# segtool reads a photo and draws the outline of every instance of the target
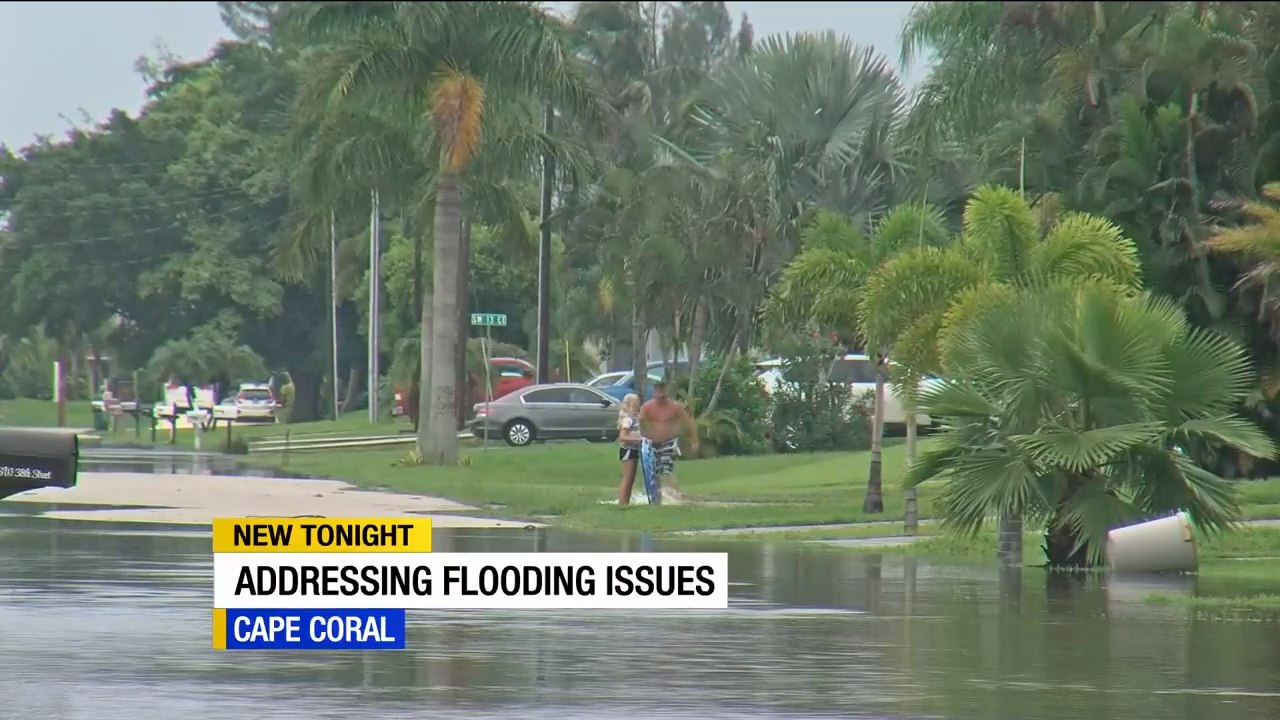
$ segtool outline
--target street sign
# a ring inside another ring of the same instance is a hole
[[[490,326],[505,327],[507,324],[507,315],[499,313],[472,313],[470,316],[470,323],[474,326]]]

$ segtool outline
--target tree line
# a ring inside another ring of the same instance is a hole
[[[881,359],[880,381],[933,415],[957,419],[940,444],[914,464],[913,481],[949,475],[948,515],[969,528],[989,514],[1043,519],[1062,530],[1062,558],[1096,550],[1098,518],[1155,513],[1194,497],[1198,516],[1225,523],[1234,511],[1221,480],[1271,471],[1279,316],[1274,287],[1280,221],[1265,189],[1279,175],[1280,11],[1267,3],[918,2],[901,32],[901,61],[932,60],[924,82],[910,93],[883,54],[830,32],[756,38],[746,16],[735,21],[722,3],[581,2],[563,19],[531,2],[220,2],[234,36],[198,63],[151,62],[146,108],[0,156],[0,267],[7,378],[20,386],[30,356],[78,358],[109,352],[117,366],[216,376],[244,372],[254,357],[292,377],[294,420],[319,417],[327,398],[358,388],[368,321],[369,214],[375,192],[383,225],[381,345],[393,379],[420,387],[419,452],[432,463],[456,461],[455,412],[469,363],[469,312],[506,312],[512,321],[499,339],[527,349],[534,337],[540,175],[551,160],[552,314],[550,359],[575,377],[600,360],[643,372],[648,337],[692,359],[688,393],[705,416],[714,415],[736,358],[823,333]],[[336,269],[341,377],[329,372],[330,261]],[[880,431],[875,431],[866,509],[880,509]],[[954,379],[950,394],[918,391],[920,378]],[[719,359],[711,378],[698,367],[705,356]]]

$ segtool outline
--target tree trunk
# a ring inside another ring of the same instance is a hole
[[[350,367],[348,381],[340,407],[344,413],[353,401],[360,390],[361,370],[357,364]]]
[[[863,513],[880,513],[884,511],[882,476],[882,453],[886,392],[885,356],[877,353],[877,366],[871,441],[869,473],[863,508]]]
[[[997,557],[1001,565],[1010,566],[1021,566],[1023,561],[1023,522],[1020,515],[1002,515],[999,520]]]
[[[1045,532],[1045,553],[1048,565],[1052,567],[1082,569],[1089,566],[1089,549],[1086,545],[1076,549],[1079,539],[1078,532],[1063,520],[1069,504],[1088,480],[1068,475],[1065,489],[1057,505],[1053,518]]]
[[[430,412],[427,416],[429,425],[426,429],[430,452],[423,455],[432,462],[444,465],[454,465],[457,461],[457,432],[454,426],[457,399],[456,374],[456,343],[459,337],[457,300],[461,242],[460,211],[460,178],[458,174],[445,172],[438,179],[434,230],[433,316],[430,391]]]
[[[646,391],[648,383],[646,330],[644,326],[643,315],[639,310],[640,302],[637,297],[632,304],[631,343],[631,368],[633,372],[633,381],[634,391],[643,400],[647,395]]]
[[[301,423],[314,421],[320,419],[319,395],[319,384],[317,375],[308,371],[289,370],[290,381],[293,386],[293,395],[287,410],[289,423]]]
[[[1045,531],[1045,555],[1049,566],[1059,568],[1073,568],[1082,569],[1088,567],[1088,547],[1075,548],[1078,538],[1076,534],[1070,527],[1055,523]]]
[[[699,415],[706,415],[712,412],[715,408],[719,401],[724,383],[729,369],[735,359],[739,343],[739,330],[735,330],[735,333],[725,354],[722,361],[722,366],[715,387],[705,408]]]
[[[100,350],[96,344],[90,344],[89,347],[91,361],[88,369],[89,373],[89,396],[91,400],[100,397],[104,379],[102,371],[102,361]]]
[[[1196,158],[1195,125],[1198,108],[1198,95],[1195,87],[1189,87],[1188,91],[1189,95],[1187,102],[1186,133],[1184,147],[1184,160],[1190,198],[1191,211],[1198,217],[1199,213],[1199,204]]]
[[[917,488],[913,486],[904,490],[904,535],[918,535],[919,524],[918,495]],[[916,409],[915,404],[911,397],[907,397],[906,407],[906,452],[908,467],[916,459],[918,431],[916,424]]]
[[[701,357],[706,338],[708,321],[708,311],[705,297],[700,296],[695,304],[689,347],[689,370],[690,376],[687,396],[691,401],[695,396],[698,375],[701,363]]]
[[[471,225],[464,217],[460,228],[458,290],[457,298],[459,335],[457,341],[457,350],[455,374],[455,385],[458,398],[455,417],[455,429],[460,431],[465,427],[470,409],[467,391],[470,385],[467,370],[466,361],[470,322],[468,296],[469,292],[470,256],[470,239]]]
[[[427,430],[430,426],[430,392],[432,376],[432,337],[434,325],[432,308],[433,300],[432,293],[424,293],[422,304],[420,329],[420,367],[419,378],[412,391],[410,401],[415,409],[412,419],[415,432],[417,436],[417,445],[420,455],[427,458],[430,445],[429,435]]]

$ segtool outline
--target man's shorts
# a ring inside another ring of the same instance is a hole
[[[663,442],[657,442],[653,443],[653,447],[655,455],[655,474],[660,475],[670,475],[674,473],[675,460],[679,454],[678,439],[673,439]]]

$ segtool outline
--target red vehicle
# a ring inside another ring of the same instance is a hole
[[[536,382],[536,367],[523,359],[511,357],[494,357],[489,360],[493,394],[490,400],[496,399]],[[474,404],[484,402],[485,377],[472,376],[466,397],[459,397],[459,406],[470,409]],[[393,415],[398,416],[410,416],[408,405],[410,393],[395,387]]]
[[[508,357],[496,357],[489,360],[493,393],[489,400],[496,399],[522,388],[536,383],[536,367],[523,359]],[[471,377],[472,404],[484,401],[485,377]]]

